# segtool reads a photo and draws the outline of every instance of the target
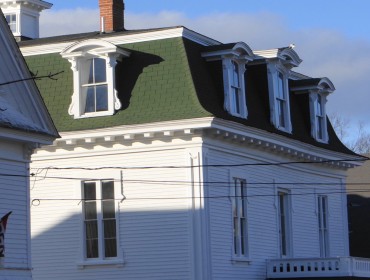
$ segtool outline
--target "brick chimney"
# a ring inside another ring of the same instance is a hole
[[[100,16],[100,31],[103,32],[111,32],[124,30],[124,4],[123,0],[99,0]]]

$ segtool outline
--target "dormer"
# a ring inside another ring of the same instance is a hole
[[[287,47],[285,48],[281,48],[254,52],[258,59],[265,60],[267,65],[270,112],[270,121],[276,128],[284,132],[292,133],[292,127],[290,109],[289,90],[288,81],[292,74],[291,69],[298,66],[302,61],[292,47]]]
[[[52,4],[44,1],[38,0],[0,0],[0,7],[2,10],[13,34],[17,41],[28,39],[32,39],[39,38],[39,17],[42,10],[48,9],[52,7]]]
[[[72,100],[69,109],[69,113],[76,119],[112,115],[121,108],[121,103],[118,97],[115,84],[115,69],[117,62],[130,55],[128,51],[118,47],[115,45],[105,41],[97,39],[85,40],[87,41],[78,42],[66,48],[60,55],[71,63],[71,68],[73,72],[73,89]]]
[[[329,139],[328,135],[327,126],[326,110],[327,96],[335,90],[333,83],[327,78],[313,78],[311,79],[304,79],[292,81],[291,90],[295,94],[308,94],[309,106],[310,117],[311,131],[311,135],[316,141],[324,143],[328,143]]]
[[[253,52],[248,45],[242,42],[223,45],[219,45],[208,47],[208,51],[201,54],[208,61],[222,60],[224,93],[224,109],[230,114],[234,116],[246,119],[248,115],[246,96],[246,83],[245,79],[246,65],[249,61],[253,60],[254,56]]]

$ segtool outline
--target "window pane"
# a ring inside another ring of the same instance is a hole
[[[94,58],[94,69],[95,83],[99,83],[106,82],[106,62],[104,59],[98,58]]]
[[[96,86],[96,111],[104,111],[108,110],[108,90],[107,85],[98,85],[100,86]]]
[[[105,242],[105,257],[117,257],[117,242],[115,238],[113,239],[106,239]]]
[[[93,84],[95,83],[94,76],[94,61],[93,59],[89,59],[88,61],[87,59],[87,64],[89,68],[88,84]]]
[[[99,254],[98,247],[98,228],[97,221],[88,221],[90,222],[85,222],[86,242],[86,257],[89,258],[97,258]]]
[[[95,112],[95,87],[93,86],[89,87],[87,87],[86,92],[86,99],[85,112]]]
[[[84,202],[85,218],[87,220],[96,219],[97,217],[96,201],[86,201]]]
[[[105,181],[107,182],[102,182],[102,199],[114,199],[114,182],[112,181]]]
[[[106,239],[109,238],[116,238],[116,220],[114,219],[110,219],[108,220],[104,220],[104,236]]]
[[[103,210],[103,217],[104,219],[109,218],[114,218],[115,216],[115,209],[114,200],[107,200],[102,202]]]
[[[86,200],[95,200],[96,198],[96,184],[93,182],[85,182],[84,185],[83,190],[84,188],[84,197],[82,197]]]

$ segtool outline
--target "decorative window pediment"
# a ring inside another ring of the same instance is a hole
[[[61,53],[62,57],[67,59],[71,64],[71,68],[73,72],[73,89],[72,100],[69,109],[69,114],[76,118],[83,118],[112,115],[121,108],[121,103],[118,98],[115,86],[115,65],[124,57],[128,57],[130,53],[108,42],[96,39],[76,43],[68,47]]]
[[[247,118],[248,113],[247,109],[245,76],[246,64],[253,59],[254,55],[249,46],[242,42],[239,43],[212,47],[216,49],[202,54],[208,61],[222,60],[224,93],[224,109],[231,115],[242,118]]]
[[[331,81],[327,78],[319,78],[315,79],[307,79],[303,80],[295,81],[295,86],[291,89],[297,93],[309,93],[309,106],[310,114],[311,132],[311,136],[317,141],[325,143],[329,141],[327,129],[326,106],[327,100],[327,96],[335,90],[334,86]]]

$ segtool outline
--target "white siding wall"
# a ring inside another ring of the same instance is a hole
[[[93,279],[177,279],[192,279],[194,272],[192,261],[192,215],[191,184],[181,183],[189,180],[190,169],[136,169],[122,170],[123,177],[122,188],[126,198],[123,202],[117,201],[119,208],[119,243],[124,261],[122,265],[79,266],[82,260],[81,231],[82,222],[79,183],[85,179],[114,178],[117,186],[121,188],[119,169],[109,169],[89,171],[79,170],[54,170],[40,169],[40,175],[45,177],[32,182],[31,199],[38,199],[31,208],[32,218],[32,238],[33,276],[35,280],[48,279],[62,280]],[[164,146],[162,142],[159,149],[146,144],[138,147],[115,145],[111,147],[97,147],[90,149],[61,150],[55,153],[40,153],[33,158],[32,171],[49,166],[68,167],[84,167],[125,166],[129,167],[158,166],[178,166],[189,165],[190,157],[188,149],[181,146],[173,147],[168,143]],[[62,179],[58,177],[66,177],[75,179]]]
[[[208,185],[209,196],[214,197],[208,200],[210,220],[211,252],[213,273],[213,279],[265,279],[266,269],[266,259],[280,258],[277,215],[278,207],[276,193],[279,188],[290,191],[292,230],[292,258],[309,257],[320,257],[318,233],[318,222],[316,202],[318,194],[327,194],[329,203],[329,224],[330,256],[344,256],[348,255],[346,244],[347,225],[342,209],[347,206],[343,204],[340,184],[343,173],[328,168],[311,165],[285,165],[279,166],[211,167],[207,169],[208,181],[220,183]],[[231,174],[238,174],[247,180],[247,207],[249,246],[249,261],[242,262],[233,260],[233,233],[231,200],[226,196],[230,195],[230,188],[227,182],[231,182]],[[261,151],[242,149],[229,146],[214,144],[209,146],[206,157],[209,164],[220,164],[231,165],[240,164],[290,161],[286,158],[277,156]],[[335,185],[319,185],[323,183],[337,184]]]
[[[11,142],[0,141],[0,218],[11,210],[12,212],[8,220],[7,229],[5,237],[5,257],[2,262],[4,269],[0,269],[0,279],[31,279],[31,272],[26,270],[31,267],[30,261],[29,230],[29,207],[28,200],[29,196],[28,173],[28,163],[23,160],[23,145],[10,143]],[[11,174],[17,176],[8,176]]]
[[[199,174],[195,168],[192,176],[191,168],[123,169],[122,189],[126,198],[123,202],[117,201],[119,208],[119,243],[124,264],[119,265],[81,266],[82,257],[82,224],[80,195],[80,182],[87,179],[114,179],[120,188],[121,169],[85,170],[59,170],[47,169],[48,166],[69,167],[102,167],[115,166],[134,167],[157,166],[189,166],[192,158],[194,164],[223,164],[227,165],[262,162],[275,162],[288,161],[283,157],[254,149],[249,149],[218,142],[211,142],[202,147],[201,139],[190,141],[171,140],[167,142],[155,141],[124,146],[120,143],[99,146],[93,143],[90,147],[58,149],[54,152],[41,151],[33,158],[32,171],[40,173],[38,179],[30,184],[32,199],[37,199],[32,207],[32,248],[34,269],[33,274],[35,280],[53,279],[57,280],[114,279],[195,279],[255,279],[265,279],[266,269],[266,259],[280,258],[276,194],[279,187],[291,191],[292,257],[319,257],[318,227],[316,203],[316,195],[324,193],[329,195],[330,255],[335,256],[349,255],[346,246],[346,223],[343,219],[343,200],[338,187],[344,174],[333,169],[310,165],[218,167],[209,167]],[[233,173],[247,179],[248,205],[249,262],[243,262],[232,260],[232,219],[229,181]],[[200,187],[196,182],[203,181],[213,182]],[[323,183],[333,183],[338,184],[333,186],[319,185]]]

